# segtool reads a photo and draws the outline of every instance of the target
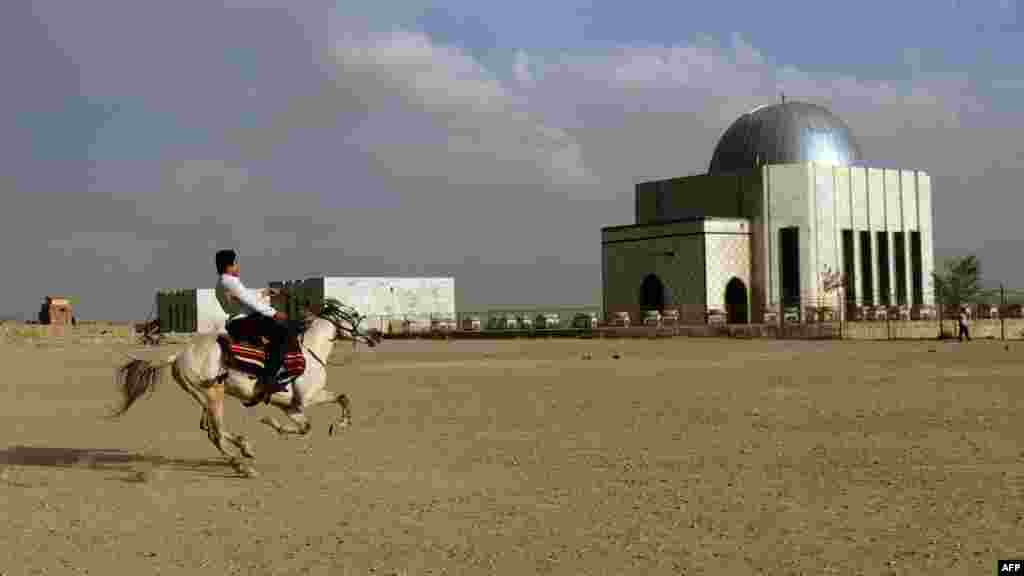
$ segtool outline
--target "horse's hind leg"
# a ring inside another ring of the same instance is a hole
[[[251,444],[241,435],[237,435],[224,431],[221,425],[220,436],[237,447],[243,456],[247,458],[256,458]],[[217,442],[212,435],[215,432],[211,429],[210,420],[211,416],[210,411],[202,401],[200,396],[197,393],[195,396],[202,406],[202,411],[199,426],[202,431],[206,432],[211,441],[217,447]]]
[[[207,413],[205,419],[205,425],[208,437],[216,448],[233,462],[237,460],[239,456],[229,452],[224,445],[225,440],[234,445],[239,449],[241,456],[252,457],[251,449],[243,438],[233,435],[225,430],[223,414],[224,410],[224,387],[219,383],[205,390]]]
[[[220,414],[219,435],[221,439],[227,441],[237,447],[243,457],[250,458],[256,458],[251,444],[241,435],[233,434],[225,430],[223,424],[224,381],[228,378],[225,374],[210,381],[208,387],[204,387],[202,395],[190,388],[187,389],[204,409],[200,421],[200,429],[206,432],[216,447],[218,441],[214,437],[210,422],[212,418],[212,412],[209,408],[213,391],[219,389],[220,404],[219,409]],[[218,450],[224,451],[218,445]]]
[[[175,365],[174,376],[175,380],[186,393],[197,402],[201,409],[201,417],[199,425],[200,429],[205,432],[209,432],[208,418],[209,412],[206,400],[203,395],[196,391],[182,376],[180,372]]]

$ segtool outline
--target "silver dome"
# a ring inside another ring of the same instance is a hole
[[[856,165],[862,161],[860,150],[848,126],[824,107],[804,102],[786,102],[774,105],[763,106],[741,116],[726,130],[716,146],[708,173],[725,173],[743,171],[766,164],[800,163],[811,162],[833,165]]]

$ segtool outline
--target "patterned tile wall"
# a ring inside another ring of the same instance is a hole
[[[750,236],[733,234],[709,234],[704,237],[707,253],[706,272],[707,276],[706,289],[706,301],[709,308],[716,308],[725,311],[725,289],[728,282],[734,277],[739,278],[746,287],[749,300],[751,283],[750,276],[751,263]]]

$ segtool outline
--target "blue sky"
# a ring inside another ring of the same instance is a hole
[[[507,64],[517,48],[549,53],[596,50],[618,45],[652,44],[669,45],[692,40],[701,34],[726,41],[737,32],[780,64],[794,65],[811,72],[852,74],[864,78],[899,79],[911,73],[915,63],[924,71],[966,74],[979,83],[1016,78],[1013,68],[1024,63],[1020,46],[1021,23],[1018,2],[866,1],[838,9],[821,2],[803,1],[768,3],[725,1],[703,3],[654,1],[620,2],[544,2],[533,0],[514,3],[476,2],[461,0],[448,2],[378,2],[371,7],[338,8],[340,15],[361,15],[379,29],[402,27],[423,31],[440,42],[461,45],[483,60]]]
[[[210,247],[232,244],[244,255],[253,282],[323,273],[391,274],[406,271],[455,275],[464,306],[596,303],[600,288],[600,226],[631,222],[633,182],[703,171],[718,137],[740,113],[786,92],[788,97],[825,104],[848,122],[872,163],[927,170],[935,180],[936,250],[940,255],[979,251],[988,277],[1024,287],[1016,256],[1021,248],[1016,215],[1024,208],[1019,182],[1024,161],[1019,135],[1024,127],[1020,3],[1007,1],[862,3],[836,8],[822,3],[676,2],[385,2],[336,4],[326,0],[183,0],[179,2],[37,0],[0,6],[0,69],[7,74],[0,96],[0,193],[9,209],[0,214],[0,258],[25,273],[10,283],[4,314],[22,314],[46,292],[79,293],[85,317],[137,317],[148,309],[156,288],[208,285]]]

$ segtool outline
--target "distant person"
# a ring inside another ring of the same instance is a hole
[[[219,250],[214,257],[219,277],[216,287],[216,298],[230,318],[225,327],[228,333],[236,340],[249,340],[259,336],[266,336],[270,341],[267,351],[267,361],[259,378],[253,398],[243,405],[250,407],[262,402],[269,402],[270,397],[278,390],[277,375],[282,363],[283,348],[286,344],[289,332],[286,315],[261,301],[257,294],[244,286],[239,278],[239,266],[236,253],[232,250]]]
[[[967,307],[962,307],[960,311],[958,323],[959,331],[959,339],[962,343],[965,339],[970,342],[970,338],[967,320],[968,320]]]

